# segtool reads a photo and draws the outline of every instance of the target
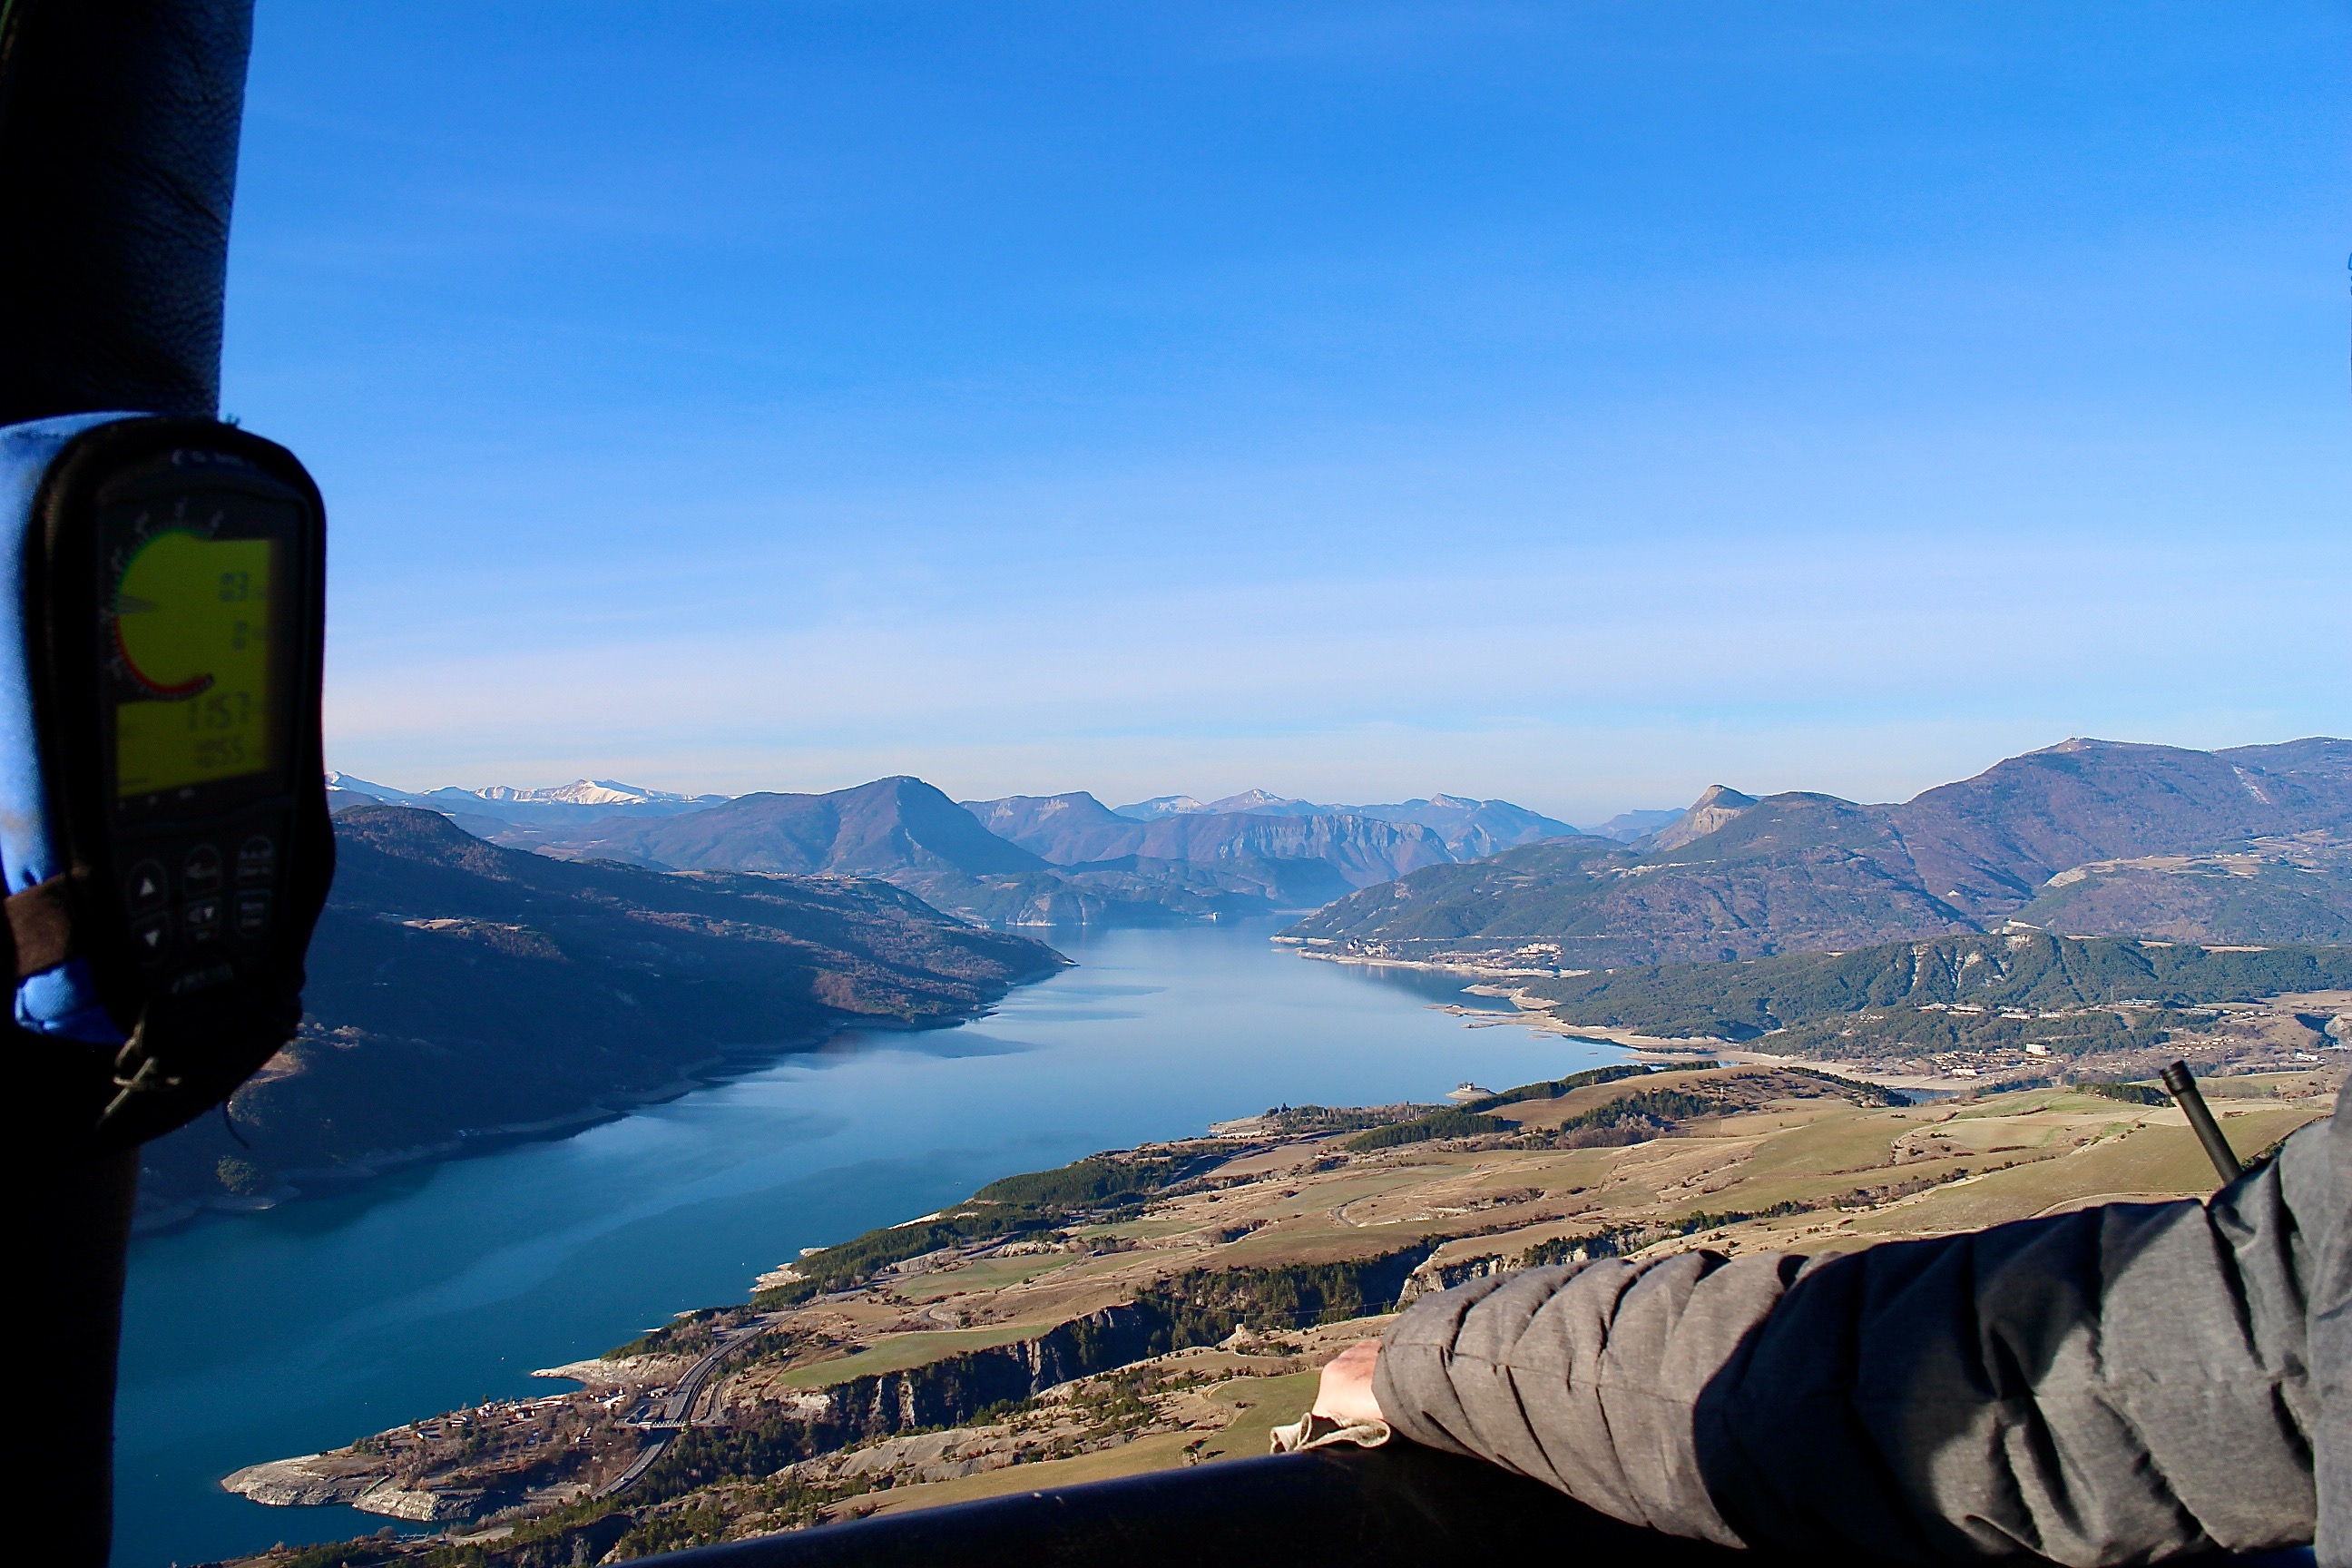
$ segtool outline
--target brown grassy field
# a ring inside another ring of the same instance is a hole
[[[1837,1251],[2021,1220],[2102,1202],[2197,1200],[2214,1190],[2216,1176],[2179,1111],[2049,1087],[1888,1108],[1800,1073],[1753,1064],[1661,1073],[1502,1108],[1503,1133],[1349,1152],[1347,1135],[1192,1142],[1139,1154],[1233,1155],[1116,1222],[1079,1223],[1001,1250],[984,1240],[880,1273],[868,1285],[756,1319],[749,1360],[714,1379],[713,1419],[745,1422],[842,1383],[1030,1339],[1192,1270],[1270,1270],[1426,1253],[1407,1294],[1520,1261],[1533,1247],[1558,1239],[1645,1258],[1689,1249]],[[1073,1381],[973,1427],[882,1439],[789,1467],[831,1518],[895,1511],[1265,1452],[1268,1427],[1303,1414],[1323,1361],[1388,1321],[1377,1315],[1343,1322],[1259,1328]],[[2242,1157],[2254,1156],[2329,1110],[2339,1070],[2296,1070],[2208,1083],[2222,1128]],[[1677,1085],[1735,1109],[1696,1116],[1615,1146],[1558,1147],[1561,1122],[1630,1094]],[[698,1540],[778,1527],[776,1481],[739,1477],[647,1504],[647,1517],[691,1520]],[[645,1381],[677,1376],[677,1359],[648,1358]],[[941,1444],[983,1457],[943,1465]]]

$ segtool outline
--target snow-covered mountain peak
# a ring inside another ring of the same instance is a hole
[[[674,793],[652,790],[611,780],[593,780],[583,778],[566,784],[532,789],[521,789],[496,784],[470,791],[484,800],[523,802],[557,802],[591,805],[611,805],[685,801],[690,797]]]
[[[1286,815],[1304,815],[1319,813],[1328,809],[1299,799],[1280,796],[1261,788],[1254,788],[1211,803],[1205,809],[1218,813],[1274,813]]]
[[[1156,820],[1164,816],[1204,812],[1209,809],[1203,803],[1189,795],[1179,795],[1161,796],[1114,808],[1116,815],[1137,820]]]

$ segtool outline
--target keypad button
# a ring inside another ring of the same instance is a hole
[[[154,959],[169,951],[171,925],[168,914],[159,912],[132,922],[131,931],[134,952],[143,959]]]
[[[167,874],[162,862],[148,858],[134,866],[126,880],[126,903],[131,911],[137,913],[158,908],[165,901],[168,894]]]
[[[235,901],[235,929],[238,936],[245,938],[260,938],[268,932],[271,916],[271,895],[266,891],[247,891],[237,895]]]
[[[181,918],[184,931],[188,941],[197,942],[216,940],[220,933],[223,916],[223,900],[217,897],[190,900],[182,906]]]
[[[167,987],[171,994],[180,995],[231,983],[236,977],[234,965],[223,963],[186,971],[173,977]]]
[[[248,837],[240,845],[237,855],[236,876],[240,882],[268,881],[275,875],[276,849],[273,840],[266,835],[255,835]]]
[[[183,891],[192,895],[215,891],[219,888],[222,876],[222,863],[218,850],[212,845],[200,844],[188,850],[183,865]]]

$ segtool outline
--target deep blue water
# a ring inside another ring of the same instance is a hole
[[[391,1173],[364,1186],[251,1215],[217,1216],[135,1243],[131,1260],[119,1418],[117,1564],[147,1568],[373,1531],[386,1521],[346,1509],[267,1509],[218,1490],[216,1479],[246,1464],[335,1447],[373,1430],[484,1398],[551,1391],[529,1371],[595,1353],[688,1308],[745,1298],[754,1276],[797,1253],[955,1202],[992,1178],[1140,1142],[1179,1136],[1285,1101],[1348,1104],[1437,1099],[1465,1078],[1498,1089],[1618,1058],[1615,1048],[1507,1026],[1470,1027],[1433,1003],[1491,1006],[1439,976],[1312,963],[1267,943],[1267,925],[1051,935],[1080,966],[1014,993],[989,1017],[950,1030],[865,1034],[565,1139]]]

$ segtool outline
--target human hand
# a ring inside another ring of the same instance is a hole
[[[1373,1389],[1373,1377],[1381,1344],[1379,1339],[1366,1339],[1355,1342],[1323,1368],[1312,1413],[1346,1424],[1385,1420]]]

